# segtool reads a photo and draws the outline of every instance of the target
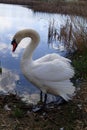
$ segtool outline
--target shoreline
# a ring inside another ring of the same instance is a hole
[[[6,0],[8,1],[4,0],[0,0],[0,3],[5,4],[10,4],[23,5],[27,7],[27,8],[31,8],[34,12],[40,12],[55,13],[63,14],[68,15],[66,14],[71,15],[75,15],[80,16],[87,17],[87,2],[55,2],[57,3],[53,2],[47,2],[41,1],[43,2],[36,0],[38,1],[34,1],[24,0],[26,1],[20,0],[14,0],[16,1],[12,0]]]

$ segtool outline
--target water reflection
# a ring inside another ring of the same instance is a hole
[[[40,43],[36,50],[35,50],[33,58],[36,59],[46,54],[56,52],[56,53],[60,53],[60,55],[65,55],[69,50],[71,51],[76,48],[77,48],[81,41],[84,40],[84,43],[87,43],[87,31],[86,26],[87,20],[86,18],[84,19],[80,17],[73,17],[66,15],[43,13],[34,13],[33,10],[20,6],[12,5],[0,4],[0,59],[2,71],[2,75],[0,75],[0,92],[5,91],[3,92],[15,90],[23,96],[27,95],[27,99],[35,100],[35,103],[38,99],[39,95],[39,90],[25,79],[21,72],[20,67],[20,62],[21,56],[23,53],[23,51],[27,45],[25,44],[19,44],[15,53],[12,53],[11,44],[11,40],[14,34],[21,29],[27,28],[31,28],[36,30],[40,35]],[[56,99],[53,97],[49,96],[51,101],[51,99]],[[25,42],[25,40],[29,40],[31,39],[27,38],[23,41]],[[5,80],[6,82],[3,81]]]
[[[19,75],[16,74],[11,72],[11,71],[5,68],[2,68],[2,73],[0,73],[0,93],[14,92],[14,91],[16,87],[16,83],[19,79]]]
[[[48,44],[51,45],[52,48],[57,49],[61,51],[65,51],[66,50],[70,52],[72,52],[76,50],[83,51],[84,51],[85,48],[87,48],[87,19],[85,18],[83,19],[82,17],[75,16],[71,16],[67,17],[67,20],[66,20],[64,25],[61,24],[60,31],[59,28],[56,27],[55,21],[54,19],[51,21],[50,22],[48,30]]]

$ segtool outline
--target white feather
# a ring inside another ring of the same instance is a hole
[[[21,61],[21,65],[22,71],[26,78],[35,85],[39,88],[45,93],[50,93],[54,95],[59,95],[65,99],[66,101],[70,100],[73,95],[75,91],[75,88],[71,82],[70,79],[71,78],[74,76],[74,70],[70,63],[72,61],[68,59],[63,57],[58,54],[52,53],[54,54],[49,54],[34,61],[32,59],[33,52],[37,46],[39,41],[39,37],[38,33],[33,30],[26,29],[28,30],[23,30],[18,32],[14,37],[15,40],[16,38],[16,41],[20,42],[23,38],[27,37],[31,37],[31,42],[27,47],[25,50],[24,54]]]

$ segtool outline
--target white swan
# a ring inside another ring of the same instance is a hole
[[[45,55],[45,56],[38,59],[34,61],[32,58],[33,53],[37,46],[39,42],[40,38],[37,32],[33,30],[27,29],[26,29],[18,32],[14,35],[13,40],[11,44],[13,45],[13,50],[14,52],[17,46],[23,38],[28,37],[32,38],[31,39],[31,42],[29,44],[26,48],[23,55],[21,62],[21,68],[24,75],[28,80],[36,86],[43,92],[46,94],[47,93],[49,93],[55,95],[59,95],[67,101],[70,100],[73,95],[75,91],[75,87],[73,85],[70,80],[70,78],[72,78],[74,74],[74,70],[72,66],[70,64],[71,61],[70,60],[59,55],[54,53],[52,54]]]

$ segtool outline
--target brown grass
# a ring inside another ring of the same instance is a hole
[[[44,109],[44,111],[36,112],[36,113],[31,111],[30,107],[27,106],[23,103],[22,103],[18,97],[13,95],[7,96],[0,96],[0,130],[60,130],[60,128],[64,128],[64,130],[87,130],[87,81],[85,81],[85,82],[81,84],[81,88],[80,91],[78,91],[72,102],[67,103],[69,104],[58,105],[60,106],[56,105],[54,106],[56,107]],[[10,108],[11,108],[11,111],[6,111],[4,108],[4,107],[7,103]]]
[[[16,4],[20,4],[25,5],[30,8],[31,8],[35,11],[39,11],[46,12],[54,13],[69,14],[83,16],[87,16],[87,3],[86,1],[74,2],[58,2],[60,1],[56,2],[46,2],[38,0],[32,0],[34,1],[28,0],[0,0],[1,3]]]
[[[62,25],[59,32],[58,29],[55,24],[55,20],[51,21],[50,22],[48,30],[48,42],[49,46],[50,44],[52,45],[54,40],[55,42],[56,40],[56,48],[58,45],[60,41],[61,45],[63,42],[64,46],[64,47],[67,51],[72,52],[73,49],[73,51],[77,51],[77,50],[82,53],[83,52],[87,50],[87,37],[86,26],[85,28],[87,21],[86,19],[79,18],[78,20],[78,17],[76,17],[70,16],[69,19],[67,18],[65,25]]]

